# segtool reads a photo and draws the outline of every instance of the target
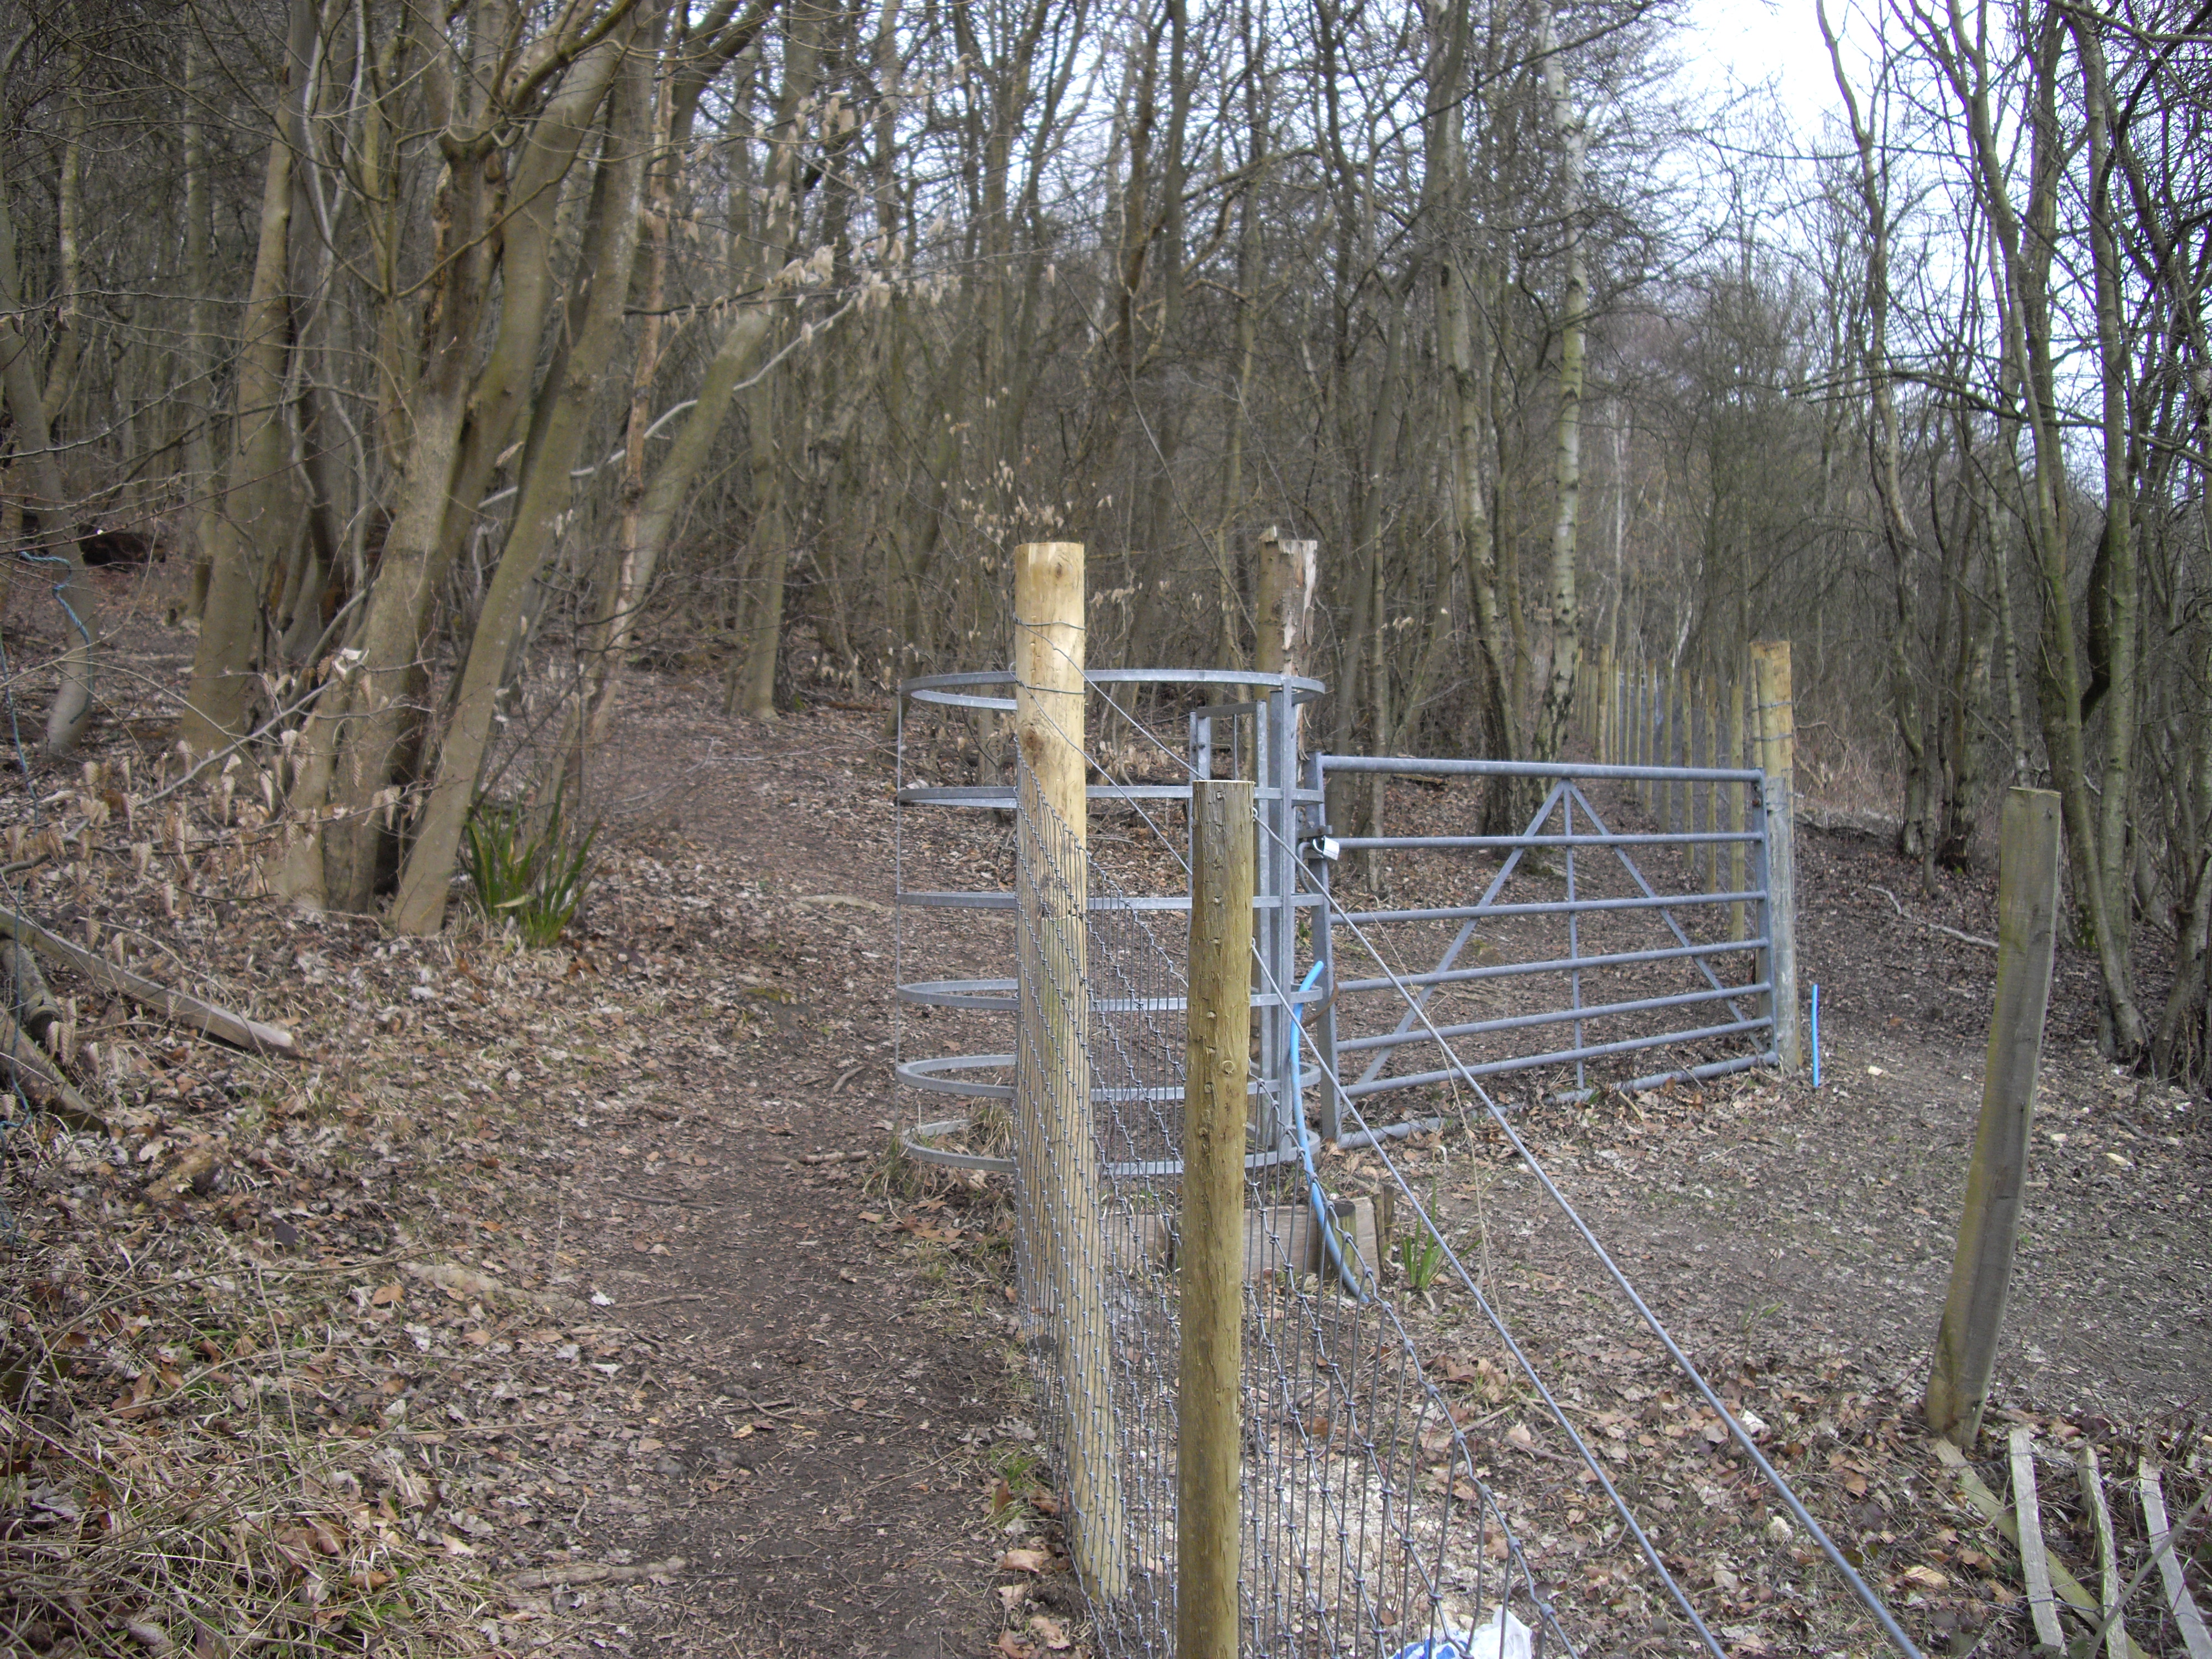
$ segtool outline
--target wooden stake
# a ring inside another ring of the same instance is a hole
[[[1752,646],[1753,697],[1757,711],[1760,769],[1766,776],[1762,795],[1768,851],[1767,947],[1765,975],[1772,987],[1770,1000],[1778,1067],[1786,1074],[1795,1074],[1804,1064],[1797,1001],[1795,943],[1793,781],[1794,741],[1790,647],[1788,641],[1761,641]]]
[[[1253,786],[1249,781],[1194,783],[1194,836],[1184,1108],[1177,1469],[1177,1659],[1236,1659],[1238,1613],[1241,1328],[1246,1249],[1243,1212],[1255,870]]]
[[[1709,675],[1699,680],[1705,708],[1701,726],[1705,738],[1705,767],[1717,769],[1722,766],[1722,708],[1717,682]],[[1704,830],[1710,834],[1719,830],[1725,787],[1717,782],[1708,782],[1700,787],[1705,798]],[[1719,891],[1723,864],[1720,843],[1709,842],[1702,850],[1705,891]]]
[[[2168,1607],[2181,1632],[2189,1659],[2212,1659],[2212,1639],[2187,1587],[2185,1576],[2173,1548],[2160,1475],[2155,1466],[2145,1459],[2139,1468],[2139,1492],[2145,1516],[2147,1534],[2160,1572]]]
[[[2094,1446],[2085,1444],[2076,1457],[2077,1476],[2092,1517],[2097,1541],[2100,1578],[2100,1619],[2106,1624],[2106,1650],[2109,1659],[2122,1659],[2129,1644],[2120,1612],[2120,1583],[2112,1524],[2103,1487],[2100,1462]]]
[[[1960,1496],[1983,1516],[1999,1535],[2018,1547],[2019,1528],[2012,1510],[1971,1468],[1961,1452],[1948,1440],[1936,1439],[1932,1445],[1938,1460],[1956,1479]],[[2088,1617],[2096,1618],[2097,1600],[2072,1577],[2061,1559],[2045,1556],[2052,1586],[2058,1596]],[[2151,1659],[2139,1646],[2124,1637],[2120,1659]]]
[[[1702,769],[1711,763],[1700,707],[1703,678],[1692,676],[1686,682],[1685,702],[1686,716],[1686,762],[1691,767]],[[1688,797],[1685,828],[1692,834],[1711,830],[1709,786],[1691,782],[1685,787]],[[1710,846],[1695,844],[1686,849],[1689,856],[1684,860],[1690,890],[1700,889],[1705,884],[1705,866]]]
[[[2010,1432],[2009,1449],[2015,1519],[2028,1600],[2039,1644],[2063,1650],[2063,1637],[2058,1620],[2044,1539],[2041,1534],[2031,1437],[2026,1427],[2014,1427]]]
[[[1127,1561],[1102,1276],[1106,1263],[1099,1174],[1091,1118],[1086,950],[1084,547],[1079,543],[1022,544],[1015,550],[1016,741],[1024,773],[1018,792],[1018,1019],[1015,1149],[1034,1298],[1047,1306],[1061,1371],[1070,1531],[1076,1565],[1092,1595],[1113,1601],[1127,1590]]]
[[[2021,1206],[2040,1044],[2049,994],[2055,941],[2060,825],[2059,797],[2053,792],[2015,788],[2008,791],[2002,823],[1998,979],[1985,1066],[1982,1112],[1969,1176],[1950,1285],[1923,1404],[1932,1431],[1970,1448],[1979,1431],[2008,1292]]]

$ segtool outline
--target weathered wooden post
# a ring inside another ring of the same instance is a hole
[[[1753,699],[1757,711],[1760,769],[1765,775],[1762,795],[1767,842],[1768,899],[1765,921],[1769,943],[1763,964],[1771,988],[1770,1000],[1778,1065],[1784,1073],[1796,1073],[1804,1061],[1796,987],[1793,807],[1794,726],[1790,646],[1788,641],[1760,641],[1753,645]]]
[[[1049,1317],[1037,1322],[1056,1345],[1063,1399],[1066,1492],[1074,1560],[1092,1595],[1112,1600],[1126,1593],[1127,1564],[1102,1274],[1105,1267],[1098,1159],[1091,1127],[1086,950],[1084,547],[1079,543],[1039,543],[1015,549],[1015,722],[1018,752],[1018,1012],[1015,1149],[1031,1278],[1030,1291]]]
[[[1304,672],[1318,577],[1318,541],[1282,539],[1272,526],[1261,539],[1258,562],[1255,666],[1265,674],[1298,675]],[[1260,1020],[1264,1086],[1250,1102],[1255,1124],[1264,1123],[1271,1103],[1284,1132],[1303,1115],[1303,1067],[1293,1050],[1289,1007],[1279,1002],[1263,1010]],[[1270,727],[1277,705],[1270,694],[1261,692],[1261,714],[1255,734],[1267,766],[1257,774],[1269,787],[1292,788],[1302,777],[1304,707],[1287,696],[1289,739],[1284,743]],[[1270,891],[1289,893],[1297,885],[1296,842],[1301,833],[1286,799],[1281,803],[1277,836],[1266,838],[1255,864],[1264,862]],[[1281,979],[1281,990],[1289,994],[1297,940],[1293,912],[1287,907],[1269,910],[1261,924],[1261,958],[1269,976]]]
[[[1239,1385],[1245,1253],[1244,1193],[1255,865],[1253,784],[1227,781],[1193,784],[1193,847],[1179,1276],[1181,1315],[1177,1463],[1177,1659],[1236,1659],[1241,1529]]]
[[[1686,765],[1699,769],[1710,763],[1704,722],[1700,712],[1701,705],[1710,700],[1700,696],[1705,683],[1702,676],[1687,676],[1685,702],[1686,715]],[[1707,786],[1692,781],[1685,784],[1689,799],[1685,828],[1692,834],[1710,830]],[[1692,844],[1684,862],[1689,875],[1688,888],[1694,890],[1703,885],[1708,845]]]
[[[1726,718],[1727,742],[1725,765],[1733,770],[1744,768],[1744,676],[1740,665],[1729,686]],[[1734,783],[1727,787],[1729,808],[1728,828],[1731,833],[1740,834],[1745,830],[1747,786]],[[1744,891],[1746,871],[1745,844],[1738,841],[1729,844],[1729,890]],[[1730,903],[1730,939],[1739,940],[1747,937],[1745,905],[1740,899]]]
[[[1268,529],[1259,543],[1256,647],[1254,659],[1260,672],[1271,674],[1297,673],[1305,658],[1305,646],[1317,584],[1318,541],[1280,539],[1275,528]]]
[[[2008,1294],[2023,1196],[2040,1047],[2051,977],[2055,945],[2061,802],[2054,792],[2015,787],[2008,792],[2001,827],[1998,978],[1986,1057],[1983,1103],[1947,1302],[1940,1327],[1923,1407],[1932,1431],[1969,1449],[1978,1435]]]
[[[1686,766],[1685,719],[1689,680],[1679,665],[1670,668],[1668,689],[1668,738],[1664,764],[1672,769]],[[1668,785],[1668,803],[1667,828],[1670,833],[1680,833],[1687,830],[1688,787],[1682,780],[1670,780]]]
[[[1639,652],[1638,662],[1635,702],[1635,720],[1631,736],[1632,764],[1641,766],[1649,764],[1650,737],[1651,714],[1648,667]],[[1640,779],[1632,787],[1637,798],[1649,812],[1650,804],[1650,785]]]
[[[1614,728],[1618,716],[1618,684],[1613,648],[1608,644],[1603,647],[1599,684],[1599,694],[1595,716],[1594,745],[1599,763],[1610,763],[1613,754]]]
[[[1721,746],[1727,741],[1720,726],[1728,714],[1728,704],[1721,701],[1721,682],[1705,674],[1705,765],[1721,769]],[[1705,892],[1719,895],[1722,879],[1728,872],[1728,860],[1718,840],[1705,845]],[[1705,784],[1705,830],[1718,833],[1729,786],[1723,783]]]

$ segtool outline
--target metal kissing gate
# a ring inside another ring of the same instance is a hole
[[[1793,994],[1794,965],[1775,948],[1763,773],[1746,770],[1298,754],[1300,712],[1323,688],[1307,678],[1240,671],[1107,669],[1085,674],[1093,697],[1182,775],[1179,782],[1096,781],[1086,791],[1094,806],[1139,814],[1156,831],[1160,813],[1188,808],[1193,779],[1249,775],[1255,784],[1254,1168],[1295,1163],[1311,1115],[1322,1139],[1353,1145],[1440,1123],[1454,1091],[1479,1079],[1571,1065],[1577,1088],[1600,1079],[1633,1088],[1775,1063],[1775,999]],[[1520,834],[1329,836],[1323,807],[1330,775],[1379,773],[1406,779],[1528,779],[1545,791]],[[900,1058],[897,1080],[926,1093],[1012,1106],[1013,1054],[1000,1052]],[[1109,1176],[1167,1176],[1178,1173],[1179,1079],[1125,1083],[1159,1128],[1109,1150]],[[1188,912],[1185,881],[1174,892],[1095,886],[1088,897],[1096,952],[1111,948],[1117,925],[1144,926],[1172,956],[1184,925],[1160,914]],[[1350,853],[1399,856],[1449,902],[1393,908],[1347,908],[1338,860]],[[902,732],[908,713],[1012,710],[1009,672],[927,676],[902,685]],[[903,1135],[909,1152],[925,1162],[1005,1172],[1013,1160],[963,1116],[915,1123]],[[978,911],[1012,919],[1014,891],[909,890],[902,841],[898,906],[916,922],[973,921],[938,937],[971,943]],[[1600,782],[1651,793],[1705,791],[1707,808],[1674,830],[1620,830],[1590,795]],[[1012,1015],[1018,992],[1012,977],[909,978],[901,970],[896,995],[908,1006]],[[1133,1044],[1180,1030],[1181,996],[1115,994],[1103,963],[1094,1013],[1106,1038],[1122,1026]],[[1014,786],[909,784],[901,736],[899,805],[1011,811]],[[1409,1092],[1414,1115],[1370,1128],[1377,1097]],[[1172,717],[1137,718],[1140,696],[1180,706]],[[947,956],[933,943],[902,933],[902,955]]]
[[[1253,997],[1261,1045],[1252,1072],[1256,1137],[1249,1163],[1255,1170],[1296,1163],[1301,1155],[1299,1061],[1293,1037],[1302,1010],[1326,1002],[1327,988],[1297,979],[1299,919],[1319,914],[1328,897],[1318,880],[1301,880],[1302,846],[1320,826],[1321,793],[1300,783],[1297,750],[1299,708],[1322,693],[1321,682],[1291,675],[1225,670],[1087,670],[1091,696],[1160,753],[1176,757],[1181,782],[1097,781],[1085,792],[1093,810],[1123,808],[1150,821],[1171,806],[1187,812],[1193,779],[1249,775],[1255,780],[1256,854],[1254,940],[1260,967]],[[1113,960],[1137,933],[1173,958],[1182,950],[1189,902],[1186,834],[1182,886],[1164,894],[1094,885],[1087,897],[1096,992],[1090,1008],[1102,1042],[1135,1051],[1167,1041],[1179,1063],[1184,999],[1179,994],[1128,991]],[[972,938],[942,927],[926,938],[920,927],[963,911],[1012,916],[1017,894],[1009,887],[973,890],[909,890],[902,839],[896,897],[902,918],[898,1000],[906,1006],[1012,1015],[1018,991],[1013,977],[908,980],[902,967],[908,953],[934,958]],[[1013,783],[956,786],[908,783],[905,723],[915,712],[948,710],[1007,714],[1015,708],[1010,671],[924,676],[902,684],[897,804],[1010,812],[1017,805]],[[1105,1174],[1119,1180],[1178,1175],[1181,1077],[1127,1078],[1113,1088],[1094,1089],[1094,1101],[1152,1123],[1152,1133],[1124,1133],[1109,1150]],[[923,1091],[1012,1106],[1014,1054],[1003,1052],[905,1059],[894,1066],[898,1082]],[[962,1117],[916,1123],[903,1134],[908,1150],[921,1161],[1009,1173],[1015,1162]],[[1166,738],[1142,726],[1133,712],[1139,696],[1175,697],[1183,730]]]

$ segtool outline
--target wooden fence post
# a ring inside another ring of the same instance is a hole
[[[1255,665],[1260,672],[1299,674],[1306,657],[1306,645],[1317,587],[1318,541],[1283,540],[1272,526],[1259,543]]]
[[[1744,678],[1741,665],[1730,682],[1728,693],[1726,766],[1734,770],[1744,768]],[[1740,783],[1728,786],[1729,812],[1728,827],[1731,833],[1741,833],[1746,827],[1747,787]],[[1729,890],[1744,891],[1746,872],[1745,844],[1740,842],[1729,844]],[[1740,900],[1730,904],[1730,939],[1738,940],[1747,938],[1745,904]]]
[[[1065,1475],[1075,1563],[1092,1595],[1115,1600],[1127,1591],[1125,1529],[1111,1394],[1112,1375],[1102,1277],[1105,1266],[1099,1170],[1091,1120],[1087,963],[1087,807],[1085,750],[1085,550],[1079,543],[1038,543],[1015,549],[1015,736],[1024,774],[1018,793],[1018,1003],[1015,1148],[1034,1297],[1049,1300],[1049,1326],[1057,1346],[1064,1409]]]
[[[1686,764],[1695,769],[1710,765],[1709,740],[1705,718],[1700,712],[1705,681],[1702,676],[1689,677],[1685,701],[1687,712]],[[1709,787],[1702,783],[1691,782],[1685,785],[1689,797],[1686,828],[1693,834],[1711,830]],[[1705,884],[1706,859],[1711,848],[1708,845],[1694,844],[1689,848],[1685,865],[1689,876],[1688,887],[1695,890]]]
[[[1246,1245],[1243,1212],[1255,871],[1254,786],[1249,781],[1194,783],[1180,1254],[1181,1334],[1178,1406],[1176,1644],[1177,1659],[1237,1659],[1241,1531],[1239,1383]]]
[[[1636,723],[1632,735],[1633,763],[1640,767],[1650,765],[1653,716],[1650,668],[1639,654],[1637,676]],[[1647,814],[1652,810],[1651,787],[1648,780],[1638,780],[1633,787]]]
[[[2041,1040],[2051,984],[2056,929],[2060,828],[2060,798],[2053,792],[2014,787],[2008,792],[2001,827],[1998,978],[1986,1058],[1983,1103],[1949,1287],[1923,1405],[1933,1432],[1970,1449],[1979,1432],[2008,1289],[2023,1194]]]
[[[1721,764],[1721,724],[1727,711],[1721,701],[1721,682],[1706,674],[1698,683],[1705,689],[1705,764],[1718,770]],[[1705,842],[1705,890],[1711,895],[1721,890],[1721,878],[1726,870],[1719,841]],[[1721,796],[1728,793],[1728,785],[1709,782],[1705,787],[1705,833],[1717,834],[1721,829]]]
[[[1765,957],[1778,1065],[1786,1075],[1802,1068],[1803,1058],[1796,990],[1794,886],[1794,821],[1792,802],[1794,727],[1790,647],[1788,641],[1761,641],[1752,645],[1752,663],[1759,746],[1759,769],[1766,775],[1762,797],[1768,845],[1766,926],[1769,945]]]

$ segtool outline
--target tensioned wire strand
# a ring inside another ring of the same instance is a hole
[[[1513,1127],[1504,1111],[1475,1077],[1352,916],[1327,889],[1317,889],[1331,916],[1339,920],[1380,967],[1528,1169],[1591,1251],[1606,1273],[1777,1494],[1877,1622],[1890,1644],[1908,1659],[1923,1659],[1921,1651],[1713,1389]],[[1605,1490],[1626,1528],[1711,1652],[1723,1656],[1724,1650],[1698,1614],[1629,1508],[1491,1306],[1472,1276],[1377,1139],[1371,1147],[1468,1291],[1546,1402],[1556,1421]],[[1089,684],[1110,708],[1196,781],[1195,769],[1118,702],[1104,684]],[[1340,1081],[1320,1054],[1310,1033],[1304,1034],[1317,1070],[1341,1094]],[[1292,869],[1304,870],[1295,849],[1261,817],[1259,828],[1290,853]],[[1263,986],[1279,998],[1285,991],[1255,951]],[[1127,801],[1164,845],[1175,846],[1139,801]],[[1066,743],[1080,749],[1042,707],[1038,712]],[[1103,761],[1083,749],[1085,760],[1109,777],[1115,775]],[[1343,1101],[1362,1128],[1369,1127],[1355,1101]],[[1042,632],[1048,647],[1066,658],[1065,651]],[[1291,779],[1276,781],[1287,792],[1295,787]],[[1016,617],[1016,629],[1029,626]]]

